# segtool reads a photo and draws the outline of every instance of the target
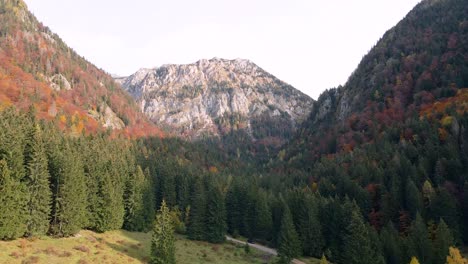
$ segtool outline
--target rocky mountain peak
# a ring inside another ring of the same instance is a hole
[[[312,107],[313,100],[306,95],[268,73],[249,60],[243,59],[230,60],[218,58],[208,59],[203,59],[191,64],[168,64],[152,69],[141,69],[129,77],[119,80],[124,88],[139,102],[142,111],[158,124],[166,127],[177,134],[191,138],[199,138],[204,135],[221,135],[230,131],[240,129],[246,129],[253,139],[268,137],[277,137],[282,138],[294,130],[297,124],[306,118]],[[267,123],[275,126],[283,132],[271,133],[260,128]]]

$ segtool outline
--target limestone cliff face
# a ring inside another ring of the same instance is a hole
[[[309,114],[313,105],[313,100],[306,95],[276,78],[248,60],[228,60],[215,58],[210,60],[201,60],[193,64],[181,65],[164,65],[158,68],[150,69],[142,69],[129,77],[116,80],[138,101],[143,112],[155,123],[168,129],[181,136],[197,139],[205,136],[218,136],[234,130],[245,129],[253,139],[277,138],[283,139],[289,136],[295,129],[298,123],[302,122]]]

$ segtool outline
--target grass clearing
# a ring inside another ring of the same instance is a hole
[[[139,233],[120,230],[103,233],[96,233],[87,230],[83,230],[73,237],[56,239],[48,237],[26,239],[22,238],[12,241],[0,241],[0,263],[50,264],[75,263],[83,264],[100,263],[148,263],[151,239],[151,233]],[[226,243],[218,245],[205,242],[188,240],[182,236],[176,236],[176,257],[177,263],[185,264],[214,263],[220,264],[273,263],[275,259],[252,248],[250,254],[245,254],[243,246]]]

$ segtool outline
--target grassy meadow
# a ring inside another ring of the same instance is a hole
[[[120,230],[103,233],[99,233],[83,230],[74,237],[57,239],[48,237],[28,239],[19,239],[12,241],[0,241],[0,263],[11,264],[19,263],[23,264],[44,263],[50,264],[73,263],[85,264],[98,263],[148,263],[151,239],[151,233],[137,233]],[[177,236],[176,245],[176,255],[177,263],[186,264],[211,263],[224,264],[259,263],[272,263],[275,259],[251,248],[250,253],[246,254],[243,247],[229,243],[218,245],[205,242],[187,240],[181,236]]]

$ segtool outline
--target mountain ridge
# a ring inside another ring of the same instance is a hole
[[[215,58],[211,59],[201,59],[194,63],[184,64],[165,64],[159,67],[151,68],[143,68],[126,78],[118,79],[124,89],[132,95],[138,102],[142,111],[157,124],[164,126],[179,135],[193,139],[198,139],[209,135],[219,136],[233,130],[246,129],[253,140],[270,136],[285,139],[281,133],[256,133],[257,129],[253,123],[260,122],[257,118],[269,119],[263,121],[272,122],[278,121],[285,133],[290,133],[295,130],[298,123],[305,119],[312,107],[313,99],[267,72],[248,59],[227,59]]]

